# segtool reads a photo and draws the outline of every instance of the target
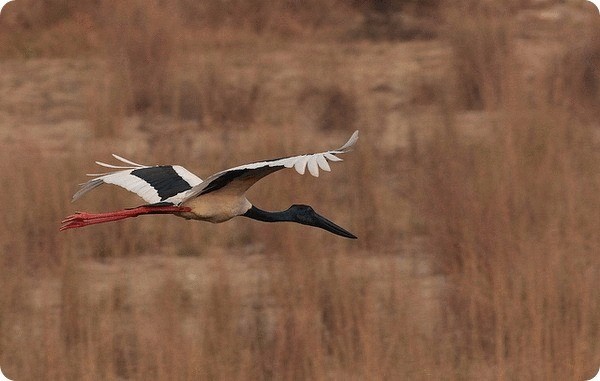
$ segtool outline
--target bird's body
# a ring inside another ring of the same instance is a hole
[[[358,138],[357,130],[345,144],[338,149],[314,154],[302,155],[257,162],[236,167],[211,175],[204,181],[183,167],[167,165],[149,166],[138,164],[113,154],[115,158],[125,164],[117,166],[100,162],[95,163],[117,171],[101,174],[91,174],[94,178],[83,184],[80,189],[73,197],[73,202],[89,191],[105,183],[117,185],[137,194],[149,203],[140,207],[113,212],[96,214],[88,213],[77,213],[64,219],[61,230],[81,227],[94,224],[118,220],[145,214],[173,214],[180,217],[217,223],[224,222],[236,216],[243,216],[266,222],[280,222],[287,221],[319,227],[348,238],[356,238],[354,235],[314,212],[313,208],[303,205],[292,205],[289,209],[279,212],[268,212],[255,207],[245,196],[246,191],[259,180],[268,175],[285,168],[293,168],[302,175],[308,167],[310,175],[318,177],[319,170],[330,171],[328,161],[342,161],[336,156],[350,150]]]
[[[244,215],[253,205],[243,196],[237,196],[233,197],[229,195],[215,192],[191,199],[180,206],[190,208],[190,211],[178,212],[178,216],[188,219],[200,220],[215,223],[219,223],[227,221],[236,216]]]

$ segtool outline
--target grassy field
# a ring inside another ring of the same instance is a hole
[[[588,6],[575,2],[485,1],[276,1],[253,0],[221,2],[108,0],[44,1],[17,0],[8,4],[0,17],[0,200],[5,209],[0,218],[0,367],[13,380],[579,380],[591,379],[600,364],[600,245],[600,25]],[[355,129],[361,130],[357,148],[318,179],[282,171],[257,184],[248,195],[257,206],[274,211],[303,202],[360,237],[354,241],[296,224],[264,224],[243,218],[216,225],[163,216],[145,217],[59,233],[60,220],[76,210],[107,211],[139,205],[141,200],[121,189],[101,188],[74,204],[69,201],[86,174],[97,172],[94,160],[109,161],[113,152],[138,162],[180,164],[201,177],[246,162],[339,147]]]

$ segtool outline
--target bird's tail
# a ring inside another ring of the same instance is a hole
[[[78,212],[65,218],[61,223],[60,231],[96,224],[120,220],[146,214],[173,214],[190,211],[189,207],[171,206],[145,205],[134,208],[104,213],[96,213]]]

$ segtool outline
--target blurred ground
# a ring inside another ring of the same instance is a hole
[[[599,360],[600,304],[596,292],[600,220],[597,107],[600,103],[599,35],[581,3],[552,1],[460,1],[452,5],[437,1],[305,2],[232,1],[202,4],[186,1],[52,1],[36,3],[20,0],[0,17],[0,156],[2,203],[9,208],[0,221],[0,366],[14,380],[255,379],[584,379]],[[283,209],[293,203],[307,203],[360,237],[353,243],[303,226],[262,224],[240,218],[217,226],[161,216],[58,233],[59,220],[75,210],[105,211],[138,205],[141,201],[122,190],[105,187],[72,205],[69,200],[86,173],[95,173],[94,160],[108,161],[112,152],[144,164],[181,164],[204,179],[215,171],[256,160],[332,148],[344,142],[356,128],[361,133],[357,149],[320,179],[280,173],[251,189],[251,200],[268,209]]]

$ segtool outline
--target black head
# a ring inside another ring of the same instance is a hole
[[[308,205],[294,204],[285,212],[289,213],[293,221],[302,224],[321,228],[330,232],[347,238],[356,239],[357,237],[351,233],[324,217],[315,212],[313,208]]]

